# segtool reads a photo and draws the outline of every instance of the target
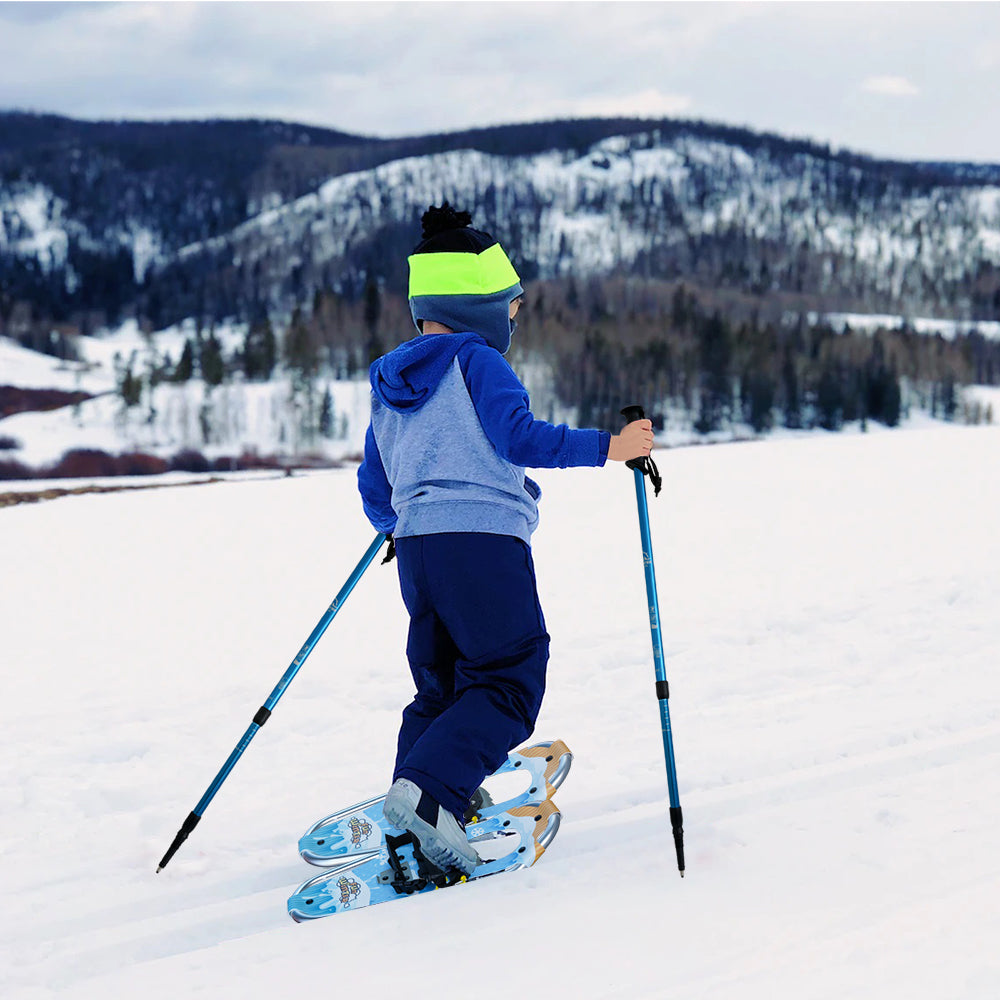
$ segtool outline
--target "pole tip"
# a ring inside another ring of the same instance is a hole
[[[684,878],[685,873],[683,869],[682,868],[679,872],[681,878]]]
[[[158,874],[163,870],[163,866],[161,865],[156,868],[156,874]]]

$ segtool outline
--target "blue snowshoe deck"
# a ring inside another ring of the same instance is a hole
[[[540,743],[512,752],[502,766],[485,780],[484,787],[488,793],[492,778],[524,771],[528,777],[527,788],[496,803],[489,795],[475,802],[466,817],[468,840],[475,842],[502,835],[494,825],[487,825],[485,821],[522,807],[530,808],[547,800],[564,781],[572,764],[573,756],[564,742],[559,740]],[[382,816],[384,794],[364,801],[325,817],[313,825],[299,840],[299,853],[304,860],[316,866],[346,871],[341,864],[345,859],[376,854],[384,848],[386,835],[399,834]]]
[[[488,841],[503,852],[499,858],[483,861],[469,876],[444,871],[429,863],[410,834],[392,829],[384,831],[378,853],[355,854],[333,861],[330,868],[304,882],[288,899],[288,913],[297,922],[321,918],[348,910],[353,910],[533,865],[558,833],[561,815],[553,801],[547,799],[533,805],[519,805],[477,820],[470,831],[471,842]]]

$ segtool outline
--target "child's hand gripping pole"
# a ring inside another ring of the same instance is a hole
[[[655,464],[649,455],[631,459],[625,462],[634,472],[650,623],[656,680],[656,692],[659,703],[669,792],[670,816],[679,872],[683,878],[685,868],[683,842],[683,821],[678,792],[669,709],[669,689],[666,677],[647,501],[644,478],[647,474],[654,486],[654,497],[660,493],[662,481]],[[644,419],[644,412],[641,406],[631,405],[620,411],[629,424]]]

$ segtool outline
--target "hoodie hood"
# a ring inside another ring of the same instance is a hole
[[[472,341],[485,342],[477,333],[463,333],[422,335],[406,342],[373,363],[370,368],[370,382],[372,390],[384,405],[398,412],[412,412],[418,410],[432,395],[463,345]]]

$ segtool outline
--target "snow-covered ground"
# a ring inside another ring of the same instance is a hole
[[[687,850],[687,878],[678,878],[673,857],[631,473],[622,468],[538,472],[545,495],[534,547],[541,596],[553,642],[548,691],[536,738],[565,738],[577,759],[557,798],[565,823],[549,851],[532,870],[299,926],[287,919],[284,899],[312,870],[296,857],[296,839],[317,816],[385,788],[399,710],[412,692],[403,658],[406,624],[393,568],[373,564],[183,848],[159,876],[156,862],[374,535],[361,516],[352,469],[295,477],[67,498],[0,510],[1,641],[5,719],[0,729],[0,995],[7,1000],[341,996],[442,998],[505,992],[574,998],[995,1000],[1000,993],[1000,864],[996,848],[1000,820],[1000,534],[1000,428],[936,427],[902,433],[797,438],[658,453],[665,491],[650,504]]]
[[[888,314],[831,313],[822,314],[811,312],[808,316],[809,322],[815,324],[822,321],[838,332],[842,332],[846,329],[871,333],[880,330],[897,330],[908,326],[919,334],[930,335],[939,335],[946,340],[954,340],[957,336],[977,333],[987,340],[1000,340],[1000,321],[971,321],[918,317],[914,318]]]
[[[114,455],[135,450],[168,458],[183,450],[195,450],[209,457],[237,457],[247,450],[262,455],[290,455],[316,451],[334,459],[361,453],[370,410],[370,389],[366,381],[329,381],[332,405],[332,436],[328,439],[315,435],[306,440],[298,418],[306,402],[301,398],[296,402],[288,379],[277,379],[261,383],[230,383],[209,389],[204,382],[195,379],[183,385],[161,384],[152,391],[152,418],[149,401],[126,412],[117,393],[107,393],[79,404],[50,411],[15,414],[0,422],[0,434],[11,437],[21,446],[11,456],[35,469],[54,464],[67,450],[93,447]],[[318,414],[324,386],[321,382],[312,403]]]
[[[79,356],[80,361],[65,361],[24,348],[8,338],[0,337],[0,385],[12,385],[24,388],[54,388],[83,391],[95,394],[116,389],[116,365],[132,362],[139,376],[151,361],[169,359],[172,365],[179,361],[185,341],[196,336],[195,322],[189,321],[147,334],[143,333],[135,321],[127,321],[115,329],[100,331],[97,335],[73,337],[72,343]],[[242,345],[245,328],[237,324],[224,324],[214,330],[225,352],[231,353]]]
[[[18,447],[0,453],[35,469],[54,464],[70,449],[99,449],[113,455],[136,450],[168,458],[180,451],[195,450],[211,458],[237,457],[247,450],[262,455],[286,455],[314,452],[336,459],[361,453],[370,409],[370,391],[365,377],[349,381],[317,380],[312,406],[317,419],[325,390],[329,387],[332,407],[330,436],[303,437],[303,412],[308,403],[301,394],[294,398],[290,377],[277,374],[267,383],[250,383],[237,379],[213,388],[197,378],[183,384],[161,383],[153,388],[144,385],[139,405],[126,410],[118,391],[118,368],[130,364],[137,377],[160,365],[165,357],[177,362],[186,339],[195,337],[193,322],[144,335],[133,321],[100,336],[75,338],[81,362],[64,361],[26,349],[6,338],[0,338],[0,384],[23,388],[77,390],[93,394],[95,398],[53,411],[16,413],[0,422],[0,435],[14,441]],[[242,344],[243,329],[237,325],[224,325],[215,331],[229,356]]]

